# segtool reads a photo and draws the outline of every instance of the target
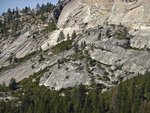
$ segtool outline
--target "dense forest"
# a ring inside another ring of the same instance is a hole
[[[150,73],[146,73],[145,75],[138,75],[138,76],[124,82],[120,82],[120,84],[119,85],[107,90],[107,91],[102,90],[104,86],[100,84],[93,84],[90,86],[86,86],[82,85],[82,84],[73,88],[62,89],[58,91],[48,89],[47,87],[38,85],[39,83],[38,81],[40,76],[42,76],[44,70],[41,70],[41,71],[18,83],[17,84],[13,78],[7,88],[4,84],[0,86],[0,89],[1,95],[5,93],[5,94],[9,94],[13,95],[14,99],[10,100],[1,101],[0,104],[0,113],[150,113]]]

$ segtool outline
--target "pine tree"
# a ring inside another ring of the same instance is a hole
[[[82,50],[84,47],[84,43],[82,41],[80,47]]]
[[[82,42],[81,43],[80,48],[83,49],[86,47],[86,42],[84,41]]]
[[[77,37],[75,29],[72,35],[72,38],[73,40]]]
[[[58,4],[61,3],[61,0],[59,0],[58,3]]]
[[[56,25],[54,21],[50,22],[49,21],[47,28],[47,32],[51,32],[55,30],[56,30]]]
[[[92,94],[92,104],[93,112],[96,113],[97,113],[98,101],[99,103],[98,97],[98,93],[96,89]]]
[[[36,8],[38,10],[40,10],[40,5],[41,4],[37,3]]]
[[[79,45],[77,44],[75,44],[74,47],[74,52],[77,53],[78,53],[79,49]]]
[[[83,42],[84,46],[85,48],[86,46],[86,41]]]
[[[8,16],[7,14],[7,21],[9,25],[12,21],[12,13],[10,7],[7,12]]]
[[[98,36],[98,40],[101,40],[101,31]]]
[[[118,87],[117,92],[117,113],[120,113],[121,111],[121,107],[122,95],[122,91],[123,87],[122,89],[123,85],[122,87],[122,82],[121,82]]]
[[[85,99],[84,106],[82,110],[82,113],[92,113],[92,112],[91,99],[90,101],[89,97],[86,97]]]
[[[17,88],[17,84],[15,79],[13,77],[10,81],[9,86],[10,90],[15,90]]]
[[[30,11],[30,7],[28,7],[26,6],[24,10],[22,11],[26,14]]]
[[[57,42],[63,41],[65,39],[65,35],[64,35],[63,31],[61,31],[58,38]]]
[[[70,37],[68,33],[67,36],[67,40],[70,40]]]
[[[109,39],[111,37],[110,33],[110,29],[108,28],[106,32],[106,35]]]

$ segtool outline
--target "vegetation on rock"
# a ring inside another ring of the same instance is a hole
[[[149,113],[150,111],[149,105],[150,99],[150,73],[146,73],[145,75],[140,75],[124,82],[122,82],[117,86],[113,88],[102,93],[103,85],[100,84],[96,85],[92,85],[92,89],[82,85],[82,84],[77,87],[72,88],[62,89],[58,91],[50,90],[44,86],[39,86],[38,83],[38,76],[42,74],[42,70],[40,73],[38,73],[31,77],[20,82],[19,83],[22,87],[22,88],[11,91],[13,96],[18,98],[11,101],[1,101],[0,104],[0,113],[17,113],[15,112],[22,113],[68,113]],[[7,90],[6,86],[4,86],[0,85],[0,91],[7,91]],[[37,78],[34,82],[32,81],[34,77]]]

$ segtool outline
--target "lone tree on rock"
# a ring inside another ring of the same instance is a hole
[[[75,39],[77,37],[75,29],[72,35],[72,39]]]
[[[67,40],[70,40],[70,37],[68,33],[67,36]]]
[[[77,53],[79,52],[79,46],[80,45],[76,44],[74,46],[74,52]]]
[[[10,91],[11,90],[15,90],[17,88],[17,84],[15,79],[13,77],[10,81],[9,86]]]
[[[63,41],[65,39],[65,35],[64,35],[63,31],[61,31],[58,38],[57,42]]]
[[[98,36],[98,40],[101,40],[101,31]]]

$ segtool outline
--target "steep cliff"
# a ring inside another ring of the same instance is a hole
[[[119,24],[121,23],[128,26],[134,27],[138,27],[148,25],[150,24],[150,15],[149,17],[150,9],[149,11],[150,4],[148,0],[88,0],[90,1],[82,0],[72,0],[64,9],[62,12],[58,22],[58,27],[63,27],[72,26],[76,25],[79,26],[82,24],[89,23],[89,25],[95,26],[99,24],[101,25],[103,23],[107,21],[108,23]]]
[[[1,38],[0,39],[0,83],[4,82],[8,85],[11,78],[15,78],[17,82],[32,75],[36,76],[40,85],[44,85],[53,88],[58,89],[70,87],[73,87],[80,84],[89,85],[93,83],[102,84],[108,88],[117,84],[122,80],[125,80],[131,78],[139,73],[143,74],[147,71],[150,71],[150,33],[150,12],[149,8],[150,4],[148,0],[74,0],[68,0],[57,5],[52,12],[45,13],[42,15],[47,15],[46,20],[52,21],[50,23],[40,20],[40,15],[36,16],[36,11],[31,13],[36,17],[29,16],[29,14],[21,17],[28,20],[22,22],[23,24],[20,29],[20,34],[17,36],[12,36],[11,34],[7,37],[0,34]],[[55,19],[54,13],[59,9],[57,17]],[[56,28],[52,20],[58,23]],[[61,10],[60,10],[62,6],[65,7]],[[58,22],[56,21],[59,16]],[[35,81],[36,77],[32,80]],[[7,31],[11,32],[11,29]]]

